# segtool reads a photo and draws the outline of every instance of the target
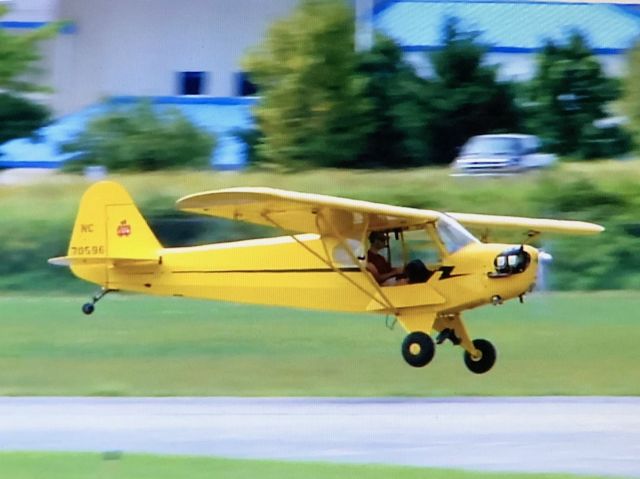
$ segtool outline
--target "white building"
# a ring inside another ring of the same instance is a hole
[[[141,96],[202,95],[218,97],[236,96],[242,93],[243,77],[240,62],[248,48],[259,44],[271,22],[291,11],[298,0],[13,0],[8,2],[13,11],[3,19],[3,26],[14,30],[33,28],[44,22],[63,20],[71,22],[71,27],[45,47],[45,75],[42,82],[54,88],[51,104],[57,114],[73,112],[106,97],[126,95]]]
[[[45,47],[43,83],[54,88],[51,104],[57,115],[72,112],[108,97],[125,95],[159,97],[179,95],[199,95],[217,97],[241,96],[251,92],[243,81],[241,59],[249,48],[259,44],[272,21],[289,14],[299,0],[3,0],[13,8],[11,14],[3,19],[2,26],[18,30],[32,28],[52,20],[68,20],[72,26]],[[372,27],[395,38],[418,68],[427,74],[431,71],[423,53],[439,48],[442,21],[447,16],[459,16],[464,27],[477,30],[489,47],[488,62],[500,65],[501,77],[508,79],[525,79],[531,76],[535,57],[545,38],[561,39],[571,28],[579,28],[585,33],[609,74],[618,75],[624,73],[624,53],[640,33],[640,19],[637,8],[619,5],[532,1],[442,0],[353,0],[361,28],[358,44],[365,46]]]

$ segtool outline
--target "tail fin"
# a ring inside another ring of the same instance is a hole
[[[159,251],[162,247],[137,208],[128,192],[120,184],[110,181],[101,181],[88,188],[81,200],[67,255],[63,258],[53,258],[50,262],[54,264],[67,264],[71,266],[104,264],[110,262],[147,262],[159,260]]]

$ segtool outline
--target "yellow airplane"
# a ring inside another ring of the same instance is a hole
[[[116,182],[102,181],[90,186],[82,198],[66,257],[49,259],[52,264],[69,266],[76,276],[101,286],[101,292],[81,308],[85,314],[92,314],[97,301],[111,291],[131,291],[156,295],[202,298],[236,302],[338,311],[379,313],[394,316],[407,333],[400,350],[407,363],[415,367],[426,366],[434,357],[435,345],[448,340],[464,349],[464,361],[470,372],[481,373],[488,371],[496,361],[495,347],[485,339],[471,339],[461,318],[462,311],[488,304],[498,305],[509,299],[521,298],[533,289],[540,263],[550,260],[550,256],[528,244],[502,244],[481,242],[464,227],[478,228],[485,232],[500,229],[522,230],[530,238],[542,233],[595,234],[604,230],[602,226],[584,222],[441,212],[388,205],[329,196],[258,187],[233,188],[195,194],[178,200],[177,207],[184,211],[275,227],[287,233],[283,236],[188,247],[164,248],[154,235],[126,190]],[[403,272],[393,281],[379,284],[369,263],[368,239],[372,232],[385,240],[377,245],[387,250],[386,262],[401,265]]]

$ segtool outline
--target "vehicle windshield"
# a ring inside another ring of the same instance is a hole
[[[451,254],[459,250],[465,246],[472,243],[479,243],[480,241],[476,238],[458,222],[452,218],[445,216],[439,219],[436,223],[436,229],[440,239],[449,254]]]
[[[471,139],[466,143],[462,151],[462,155],[474,155],[517,154],[519,151],[520,143],[519,139],[506,137],[483,136],[479,136]]]

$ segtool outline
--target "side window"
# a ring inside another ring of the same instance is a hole
[[[178,72],[178,89],[179,95],[204,95],[206,91],[207,74],[206,72],[192,71]]]
[[[235,92],[236,96],[255,96],[257,93],[257,86],[252,82],[250,80],[248,76],[245,72],[237,72],[235,79]]]
[[[530,137],[532,138],[527,138],[525,141],[525,150],[526,154],[534,154],[539,152],[540,146],[538,140],[534,137]]]
[[[335,265],[340,266],[359,266],[353,260],[352,254],[355,255],[356,259],[361,259],[365,257],[364,249],[360,241],[348,239],[347,242],[351,251],[349,251],[341,244],[336,245],[332,250],[332,259]]]
[[[400,266],[407,263],[412,260],[417,259],[421,260],[426,266],[437,264],[441,261],[440,253],[436,244],[431,238],[425,229],[405,231],[403,234],[404,244],[402,246],[402,238],[397,241],[392,247],[392,258],[394,266]]]

